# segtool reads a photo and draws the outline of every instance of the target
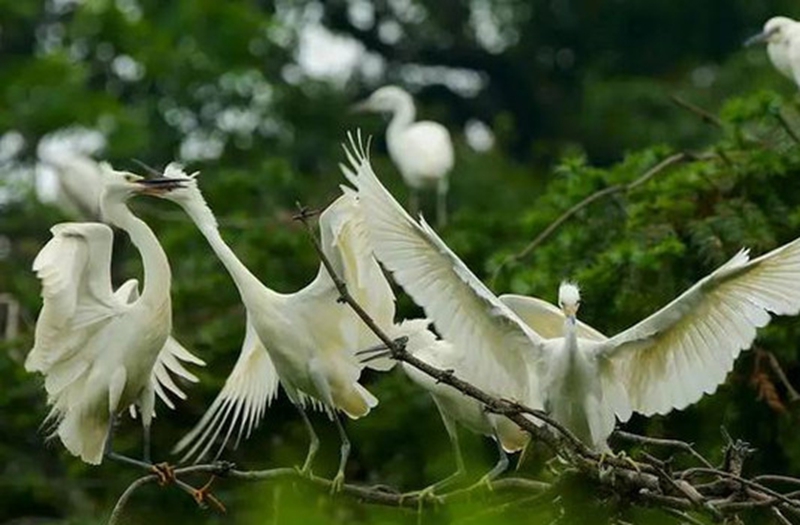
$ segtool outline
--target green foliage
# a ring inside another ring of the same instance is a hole
[[[517,252],[572,206],[597,191],[633,182],[672,153],[687,151],[693,157],[660,172],[636,188],[599,199],[569,219],[524,260],[503,269],[492,285],[494,291],[533,294],[553,301],[560,279],[576,279],[584,289],[583,319],[606,333],[614,333],[663,305],[745,245],[756,255],[797,237],[800,226],[800,152],[792,133],[800,133],[800,113],[792,84],[769,68],[762,50],[737,51],[743,31],[757,29],[768,14],[791,3],[714,2],[688,7],[685,2],[568,2],[489,2],[514,43],[496,52],[482,48],[469,25],[467,2],[450,2],[447,10],[419,1],[428,16],[412,24],[379,1],[375,12],[407,31],[391,50],[362,34],[363,43],[388,57],[385,80],[401,82],[403,62],[476,68],[489,82],[475,97],[459,97],[438,85],[420,90],[420,115],[449,122],[458,144],[449,204],[454,214],[442,237],[486,281],[509,255]],[[408,195],[386,154],[381,121],[348,114],[347,105],[372,84],[357,75],[342,85],[304,77],[290,82],[297,39],[283,6],[249,2],[88,1],[81,3],[0,1],[0,135],[13,129],[24,137],[24,149],[10,160],[0,156],[0,191],[14,188],[14,199],[0,201],[0,293],[10,293],[22,304],[21,335],[0,345],[0,520],[49,516],[61,523],[103,523],[115,499],[139,473],[113,463],[92,469],[69,455],[39,427],[47,411],[40,378],[22,371],[40,303],[39,285],[29,268],[53,224],[74,218],[39,202],[17,173],[32,166],[38,142],[47,132],[77,124],[100,129],[109,140],[103,158],[133,170],[132,157],[159,167],[179,155],[189,139],[210,139],[221,151],[190,162],[233,250],[270,288],[295,291],[314,278],[318,263],[302,228],[291,219],[296,202],[321,209],[336,197],[344,131],[359,125],[377,137],[372,151],[376,170],[401,203]],[[141,198],[131,205],[155,230],[172,261],[175,336],[208,362],[198,385],[185,385],[190,396],[173,414],[160,406],[154,430],[154,454],[163,458],[210,404],[236,358],[244,334],[243,310],[230,278],[194,227],[172,203]],[[398,371],[383,375],[367,374],[365,382],[382,403],[368,418],[347,424],[355,447],[347,476],[357,482],[387,484],[405,490],[420,488],[449,474],[455,466],[444,429],[431,400]],[[632,419],[630,429],[694,442],[701,451],[719,459],[720,425],[759,447],[749,469],[800,475],[800,442],[796,438],[797,407],[779,414],[759,399],[752,383],[754,353],[744,353],[724,386],[689,409],[666,416]],[[364,506],[296,483],[256,484],[222,481],[214,489],[233,515],[227,519],[199,509],[179,491],[146,487],[132,499],[128,522],[417,523],[416,513]],[[252,469],[297,465],[305,455],[306,435],[294,410],[281,396],[249,440],[223,456]],[[424,514],[424,523],[551,522],[560,512],[554,502],[524,499],[490,508],[479,498]],[[597,522],[610,515],[634,523],[661,523],[665,517],[597,494],[580,480],[567,480],[566,522]],[[798,320],[786,318],[761,331],[757,345],[775,353],[795,384],[799,383]],[[477,479],[495,461],[493,444],[482,438],[461,432],[471,480]],[[469,148],[456,127],[474,116],[493,125],[498,146],[483,154]],[[316,473],[332,475],[338,455],[336,431],[323,416],[312,417],[323,442]],[[123,233],[115,243],[114,282],[141,275],[141,261]],[[118,449],[135,455],[141,446],[137,423],[125,420],[118,431]],[[668,101],[674,93],[720,116],[720,129]],[[329,2],[322,21],[352,35],[353,28],[335,16],[346,2]],[[539,450],[521,469],[524,475],[547,476]],[[130,77],[120,76],[113,60],[127,56],[140,66]],[[564,47],[575,52],[575,64],[564,68],[552,57]],[[419,309],[401,295],[400,315],[419,316]],[[242,112],[255,120],[233,125]],[[609,24],[588,30],[597,19]],[[673,37],[686,27],[687,39]]]

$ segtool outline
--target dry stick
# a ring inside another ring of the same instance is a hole
[[[685,512],[683,512],[670,508],[666,508],[665,512],[677,518],[683,522],[687,522],[696,525],[705,525],[704,523],[696,519]]]
[[[703,122],[721,129],[724,128],[724,124],[718,117],[707,111],[685,100],[679,96],[674,94],[669,97],[675,104],[699,116]]]
[[[781,502],[795,509],[800,509],[800,501],[793,500],[780,493],[751,480],[743,478],[735,474],[717,469],[701,468],[692,468],[683,472],[682,477],[687,478],[697,474],[701,474],[712,475],[726,478],[746,486],[754,490],[775,498]]]
[[[788,121],[779,108],[776,111],[772,112],[778,121],[781,126],[784,130],[796,144],[800,144],[800,138],[793,129]]]
[[[670,447],[679,449],[689,454],[699,461],[708,468],[715,468],[706,459],[693,448],[691,444],[682,441],[660,438],[655,438],[634,434],[620,430],[616,430],[613,435],[624,440],[641,444],[648,444],[665,447]]]
[[[495,282],[502,270],[509,265],[520,261],[525,258],[563,224],[580,211],[601,198],[617,193],[630,191],[646,182],[670,166],[694,157],[686,152],[681,152],[668,157],[660,162],[637,179],[627,184],[619,184],[602,189],[590,195],[566,211],[547,227],[532,241],[519,252],[509,256],[493,271],[490,281]]]
[[[766,350],[762,350],[766,355],[772,369],[786,389],[790,402],[795,402],[800,400],[800,395],[789,381],[776,356],[771,352]]]

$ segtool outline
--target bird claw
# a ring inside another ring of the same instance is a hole
[[[205,508],[209,502],[216,510],[222,513],[226,513],[226,509],[222,502],[212,494],[210,488],[217,476],[212,475],[207,483],[202,487],[193,491],[192,495],[198,505]]]
[[[468,488],[469,491],[474,490],[484,488],[491,492],[495,491],[494,490],[492,482],[494,477],[488,474],[483,476],[475,483]]]
[[[344,483],[344,472],[338,471],[336,475],[331,482],[330,494],[333,495],[341,491],[343,487]]]
[[[160,463],[152,465],[151,470],[158,478],[158,485],[164,486],[169,484],[175,481],[175,473],[173,467],[165,462]]]

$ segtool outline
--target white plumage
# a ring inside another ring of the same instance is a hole
[[[183,399],[184,394],[169,376],[168,370],[187,380],[197,381],[180,362],[203,364],[171,338],[170,273],[167,258],[152,231],[126,207],[125,201],[135,194],[166,190],[170,187],[162,182],[160,190],[151,187],[138,176],[104,167],[100,181],[103,185],[102,206],[106,220],[126,231],[142,255],[146,286],[139,297],[137,280],[129,280],[114,292],[110,274],[113,234],[108,226],[98,223],[61,223],[52,228],[53,237],[42,249],[33,263],[33,269],[42,282],[43,306],[36,325],[34,346],[26,360],[26,370],[43,373],[51,411],[49,418],[57,425],[55,432],[70,452],[93,464],[101,463],[111,422],[118,412],[135,403],[140,409],[147,439],[153,414],[156,393],[171,407],[165,388]]]
[[[403,210],[379,182],[360,143],[348,153],[352,169],[344,169],[349,180],[356,185],[376,254],[401,286],[424,309],[444,338],[470,356],[471,364],[457,371],[463,378],[490,393],[523,401],[533,408],[544,408],[588,445],[603,451],[616,419],[626,421],[633,411],[648,415],[683,408],[715,390],[729,372],[737,355],[752,344],[757,329],[770,322],[770,314],[795,315],[800,309],[800,238],[751,261],[744,250],[661,310],[610,339],[576,320],[580,297],[575,285],[561,285],[558,308],[540,300],[521,296],[495,297],[424,222],[416,223]]]
[[[762,32],[747,40],[746,45],[750,45],[763,42],[767,43],[767,50],[770,60],[775,68],[784,75],[794,81],[800,88],[800,23],[788,17],[778,16],[770,19],[766,22]]]
[[[392,113],[392,117],[386,132],[386,141],[389,154],[410,190],[410,212],[416,216],[419,206],[419,190],[433,186],[437,192],[437,224],[443,227],[447,218],[446,196],[449,188],[449,174],[453,167],[454,157],[452,140],[447,129],[440,124],[432,121],[414,121],[416,111],[412,97],[404,90],[396,86],[385,86],[375,91],[369,98],[354,107],[358,110]]]
[[[336,479],[341,482],[349,444],[334,411],[341,410],[353,419],[366,415],[379,401],[357,382],[363,365],[355,354],[359,349],[378,343],[377,339],[347,305],[337,301],[339,294],[325,269],[321,265],[315,279],[303,289],[291,294],[278,293],[263,285],[241,262],[220,237],[215,218],[206,204],[194,178],[186,176],[177,165],[170,165],[164,176],[184,179],[184,187],[163,196],[180,205],[194,221],[234,280],[247,311],[247,333],[241,354],[223,389],[201,421],[175,448],[191,456],[203,457],[209,451],[216,437],[224,432],[223,444],[235,431],[238,437],[248,434],[260,420],[266,407],[275,396],[279,381],[292,402],[301,409],[311,437],[311,445],[304,469],[309,468],[316,448],[316,437],[302,409],[309,403],[327,410],[341,431],[343,446],[340,468]],[[368,238],[352,191],[348,190],[321,214],[319,224],[323,249],[352,293],[382,327],[391,328],[394,314],[394,296],[367,243]],[[392,366],[388,360],[370,364],[377,369]]]

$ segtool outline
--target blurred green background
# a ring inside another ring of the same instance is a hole
[[[22,367],[40,304],[39,285],[29,266],[55,223],[74,219],[52,200],[53,186],[37,160],[37,146],[54,137],[91,137],[93,154],[121,168],[141,171],[133,159],[159,167],[176,158],[202,173],[200,184],[232,248],[265,284],[279,291],[295,291],[312,279],[318,263],[301,228],[291,220],[296,202],[322,208],[334,199],[343,180],[337,168],[346,131],[358,127],[377,137],[373,149],[376,170],[402,203],[407,193],[386,154],[383,118],[348,113],[348,106],[386,82],[402,85],[416,96],[419,116],[444,122],[456,139],[456,166],[451,177],[451,223],[441,232],[448,244],[496,291],[532,294],[553,301],[560,279],[577,279],[584,289],[582,319],[610,334],[649,314],[746,245],[759,254],[800,234],[800,165],[797,87],[770,67],[764,48],[743,49],[741,43],[773,15],[800,16],[800,7],[793,1],[582,0],[184,1],[130,0],[0,0],[0,296],[19,303],[18,330],[0,340],[0,524],[104,523],[118,495],[141,473],[115,463],[87,467],[37,429],[47,412],[40,377],[26,374]],[[161,407],[154,428],[154,456],[167,459],[171,445],[196,422],[223,383],[239,351],[244,330],[243,310],[229,277],[194,227],[170,203],[142,198],[131,207],[154,228],[172,261],[175,336],[209,363],[174,413]],[[690,441],[716,461],[720,458],[721,426],[758,448],[746,470],[800,476],[799,413],[773,372],[752,351],[742,354],[724,386],[692,407],[665,417],[633,418],[626,429]],[[354,446],[347,474],[353,482],[417,489],[447,475],[455,467],[446,435],[432,401],[398,371],[382,376],[366,374],[364,382],[382,402],[368,418],[346,424]],[[224,517],[200,508],[176,489],[147,486],[133,497],[125,523],[417,523],[417,513],[368,506],[298,484],[220,481],[214,491],[230,511]],[[477,499],[424,513],[423,523],[676,522],[652,510],[636,509],[576,482],[559,501]],[[300,464],[306,451],[306,433],[292,406],[281,395],[249,440],[223,456],[251,470]],[[498,266],[571,206],[597,190],[635,180],[662,159],[681,150],[696,156],[635,189],[597,202],[581,212],[522,261],[499,270]],[[780,319],[761,331],[755,347],[774,353],[795,385],[800,385],[800,320]],[[318,413],[311,417],[323,441],[315,473],[333,476],[339,442],[333,425]],[[479,477],[496,459],[490,441],[461,432],[471,480]],[[114,277],[118,283],[141,272],[140,259],[123,234],[115,245]],[[127,419],[118,430],[118,450],[139,454],[140,430]],[[519,472],[542,477],[545,453],[537,450]],[[719,117],[716,125],[674,103],[675,95]],[[420,313],[403,297],[401,315]],[[13,320],[4,308],[0,326]],[[432,197],[423,209],[433,217]],[[748,522],[768,519],[753,513]]]

